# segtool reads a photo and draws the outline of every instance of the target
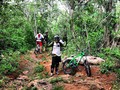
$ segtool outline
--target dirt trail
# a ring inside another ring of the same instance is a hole
[[[63,83],[62,81],[62,86],[64,86],[64,90],[112,90],[112,85],[114,80],[115,82],[116,76],[114,73],[107,74],[109,75],[103,74],[100,73],[100,69],[99,66],[93,65],[91,65],[91,69],[92,75],[91,77],[87,77],[85,71],[84,67],[82,66],[80,66],[81,70],[77,72],[74,76],[66,75],[65,75],[61,69],[60,67],[60,71],[59,75],[55,75],[52,77],[49,78],[62,77],[64,79],[65,79],[69,82],[67,83]],[[35,75],[34,71],[34,67],[38,64],[40,64],[44,66],[45,67],[45,71],[49,73],[50,74],[51,57],[51,55],[47,53],[40,54],[36,56],[33,52],[34,51],[30,51],[29,55],[30,59],[31,60],[28,60],[24,57],[26,56],[21,56],[20,66],[19,69],[21,69],[23,71],[20,77],[20,74],[19,77],[15,78],[13,78],[14,74],[8,77],[12,78],[11,79],[5,86],[4,88],[0,89],[1,90],[12,90],[11,88],[12,87],[16,88],[14,89],[13,90],[22,90],[23,86],[27,86],[28,84],[32,79],[35,80],[34,75]],[[62,63],[60,66],[61,67]]]
[[[60,66],[60,70],[59,75],[55,75],[52,77],[59,77],[57,76],[65,78],[71,78],[71,76],[73,80],[71,84],[71,82],[68,84],[69,83],[65,84],[64,85],[64,89],[67,90],[73,90],[71,89],[76,90],[111,90],[112,88],[112,84],[115,79],[116,79],[116,75],[113,73],[107,74],[109,75],[103,74],[100,73],[100,69],[98,65],[91,65],[91,69],[92,75],[91,77],[87,77],[86,74],[84,67],[85,66],[80,66],[81,70],[77,72],[75,76],[73,76],[65,75],[61,69],[61,64]],[[47,69],[45,70],[50,73],[51,57],[52,56],[48,56],[45,52],[45,56],[47,56],[47,61],[44,61],[39,64],[45,65],[43,66]],[[43,55],[38,56],[40,57]]]

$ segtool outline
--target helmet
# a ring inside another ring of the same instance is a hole
[[[45,31],[45,33],[48,33],[48,31]]]
[[[61,38],[57,35],[55,35],[54,38],[55,40],[59,40]]]

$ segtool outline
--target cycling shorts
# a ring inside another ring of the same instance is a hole
[[[44,44],[40,41],[36,41],[37,45],[42,46]]]

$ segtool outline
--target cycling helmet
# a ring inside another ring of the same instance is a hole
[[[61,38],[57,35],[55,35],[54,38],[55,40],[59,40]]]
[[[48,31],[45,31],[45,33],[48,33]]]

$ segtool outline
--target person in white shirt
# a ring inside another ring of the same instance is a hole
[[[39,33],[35,36],[36,40],[36,44],[39,45],[40,49],[40,53],[42,53],[42,49],[44,37],[41,33]]]
[[[47,46],[52,47],[52,58],[51,71],[51,76],[55,75],[52,73],[54,73],[54,69],[55,69],[55,73],[58,74],[59,74],[58,71],[59,66],[59,62],[61,62],[61,47],[65,46],[63,44],[65,43],[61,41],[59,36],[57,35],[55,36],[54,37],[54,42],[53,42],[49,45]]]

